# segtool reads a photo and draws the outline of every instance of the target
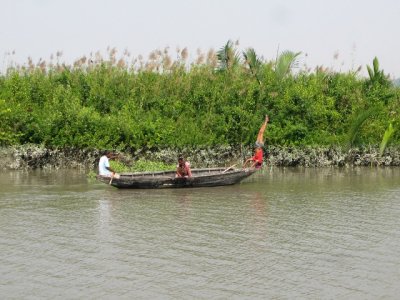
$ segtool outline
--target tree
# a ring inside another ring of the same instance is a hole
[[[227,40],[229,41],[217,52],[217,56],[219,64],[219,70],[224,71],[229,71],[239,65],[240,59],[237,50],[234,45],[234,44],[231,40]]]
[[[247,50],[243,52],[243,56],[248,67],[251,73],[255,78],[261,86],[261,78],[260,80],[261,74],[261,69],[262,63],[260,59],[258,58],[256,53],[254,49],[252,48],[248,48]]]
[[[284,52],[280,54],[276,61],[275,68],[275,72],[277,80],[280,81],[288,74],[291,72],[292,68],[297,66],[298,65],[297,58],[301,53],[302,52],[297,52],[297,53],[290,51],[284,51]]]

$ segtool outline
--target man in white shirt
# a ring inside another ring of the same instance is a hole
[[[112,154],[110,151],[106,151],[104,155],[100,158],[99,165],[99,175],[109,177],[113,176],[115,173],[115,171],[111,168],[110,167],[109,160],[112,156]]]

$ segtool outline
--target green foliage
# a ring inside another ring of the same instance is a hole
[[[376,106],[375,106],[365,110],[360,111],[362,112],[357,113],[355,118],[353,122],[351,124],[348,136],[348,143],[349,147],[353,146],[357,144],[361,144],[359,140],[357,140],[359,132],[360,132],[361,128],[365,122],[375,115],[379,113],[380,107]]]
[[[135,162],[132,166],[128,166],[119,161],[111,160],[110,163],[111,168],[115,170],[115,171],[119,173],[130,172],[156,171],[164,171],[175,170],[176,166],[177,165],[164,164],[166,163],[159,162],[155,162],[147,160],[139,160]]]
[[[297,53],[290,51],[285,51],[281,53],[277,59],[275,66],[275,72],[277,80],[280,81],[291,72],[292,68],[297,66],[297,58],[301,53],[302,52],[297,52]]]
[[[392,123],[390,123],[383,136],[380,146],[380,155],[382,156],[387,145],[389,141],[393,135],[394,131],[395,131],[393,127]]]
[[[15,144],[20,134],[14,132],[13,127],[12,109],[6,106],[6,104],[5,100],[0,100],[0,121],[1,125],[0,130],[0,145],[8,145]]]
[[[260,59],[258,57],[254,49],[250,48],[243,52],[243,56],[248,67],[251,73],[255,78],[260,85],[261,85],[261,71],[262,63]]]
[[[376,56],[373,60],[373,65],[372,69],[371,67],[367,65],[367,69],[369,76],[369,80],[370,84],[374,85],[375,84],[380,84],[385,85],[389,84],[389,80],[387,76],[384,73],[384,71],[379,69],[379,62],[377,57]]]
[[[233,42],[228,41],[209,62],[188,66],[183,58],[167,66],[164,55],[160,60],[163,65],[154,65],[154,60],[142,64],[142,68],[128,68],[111,60],[77,66],[56,66],[47,70],[38,67],[11,70],[4,76],[0,76],[0,143],[4,145],[31,143],[43,144],[49,147],[68,147],[114,149],[131,149],[159,147],[173,147],[253,144],[266,113],[270,116],[270,122],[265,133],[266,143],[281,145],[380,144],[390,118],[395,129],[400,125],[400,95],[399,88],[387,83],[376,58],[368,79],[358,78],[355,73],[335,73],[320,69],[313,73],[303,69],[294,74],[290,71],[296,64],[300,52],[287,51],[281,54],[275,64],[261,59],[251,47],[243,53],[243,60],[239,59],[238,52]],[[400,131],[393,131],[387,139],[394,143],[400,143]]]
[[[239,64],[240,59],[236,48],[234,44],[231,40],[227,40],[229,41],[217,52],[217,56],[219,63],[219,69],[222,71],[229,71],[238,66]]]

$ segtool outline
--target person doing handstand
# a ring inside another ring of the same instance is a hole
[[[265,119],[265,120],[261,126],[258,133],[256,142],[255,143],[255,155],[249,158],[244,162],[243,167],[245,169],[246,165],[250,163],[250,168],[260,168],[262,167],[263,159],[263,152],[262,148],[264,145],[264,140],[263,135],[269,121],[269,118],[266,114]]]

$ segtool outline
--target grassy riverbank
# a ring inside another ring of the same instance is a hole
[[[294,68],[301,53],[284,52],[275,60],[262,59],[251,49],[244,49],[243,53],[230,41],[218,51],[211,50],[207,53],[199,53],[196,59],[189,63],[187,50],[183,49],[172,55],[168,50],[152,52],[147,60],[140,57],[132,60],[126,52],[119,57],[114,49],[110,49],[109,57],[105,59],[97,55],[79,58],[71,67],[60,63],[57,59],[35,64],[29,60],[25,66],[16,66],[0,77],[0,143],[4,146],[30,143],[50,148],[111,149],[130,152],[137,149],[199,147],[213,147],[227,145],[238,145],[247,146],[253,143],[265,114],[270,114],[270,123],[265,135],[267,144],[282,147],[343,147],[369,145],[400,145],[400,91],[391,82],[375,59],[369,68],[369,78],[358,76],[358,71],[338,73],[323,67],[312,70],[305,68]]]

